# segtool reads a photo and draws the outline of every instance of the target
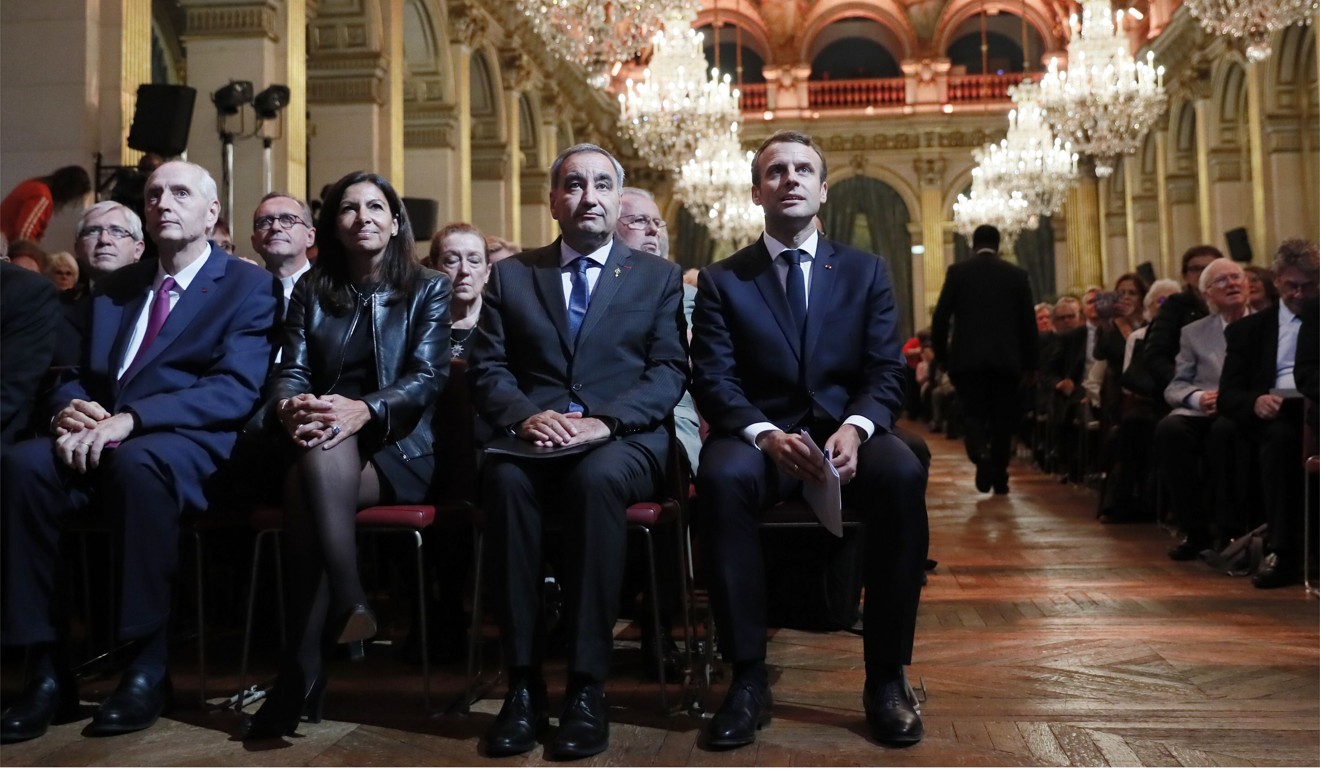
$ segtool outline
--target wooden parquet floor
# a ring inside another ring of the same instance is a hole
[[[931,556],[939,561],[923,597],[911,679],[924,684],[926,739],[907,750],[881,747],[868,740],[861,707],[861,638],[851,633],[774,632],[769,652],[776,705],[773,723],[750,748],[714,754],[697,747],[701,718],[659,715],[656,686],[639,679],[636,644],[624,642],[610,686],[612,739],[610,751],[580,764],[645,766],[1311,766],[1320,765],[1320,602],[1305,597],[1301,587],[1259,592],[1245,579],[1218,574],[1202,563],[1174,563],[1163,555],[1172,538],[1153,524],[1101,525],[1093,518],[1095,495],[1015,464],[1009,497],[976,494],[960,444],[930,434],[934,458],[928,497],[932,532]],[[107,739],[82,736],[87,720],[54,728],[43,739],[0,748],[2,765],[300,765],[548,765],[544,752],[497,761],[477,754],[477,740],[499,707],[498,691],[476,705],[471,716],[422,714],[416,669],[397,661],[378,643],[363,664],[334,667],[324,723],[304,726],[300,737],[249,748],[234,739],[237,716],[180,705],[150,731]],[[225,638],[210,682],[214,692],[228,694],[237,687],[237,639]],[[180,703],[195,698],[195,670],[186,651],[174,665]],[[461,688],[461,671],[448,665],[433,677],[438,701],[452,700]],[[114,678],[83,683],[83,697],[89,705],[114,687]],[[5,693],[11,696],[22,678],[12,658],[4,671]],[[726,684],[719,682],[711,697],[718,704]]]

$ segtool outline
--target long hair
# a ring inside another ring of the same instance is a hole
[[[92,187],[91,179],[86,169],[80,166],[66,166],[58,169],[43,178],[51,192],[54,206],[58,209],[74,202],[79,201],[91,191]]]
[[[324,198],[317,222],[316,242],[318,257],[311,278],[313,290],[322,304],[333,314],[345,314],[354,307],[354,298],[350,288],[352,281],[349,256],[339,235],[338,214],[346,189],[362,182],[370,182],[382,191],[393,216],[398,223],[398,232],[390,238],[383,257],[375,268],[372,278],[388,287],[400,299],[409,295],[415,290],[421,277],[421,268],[414,255],[414,237],[406,210],[399,195],[386,178],[370,172],[356,171],[343,177],[334,184]]]

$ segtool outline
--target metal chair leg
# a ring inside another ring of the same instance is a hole
[[[197,614],[198,654],[200,703],[204,709],[207,705],[207,672],[206,649],[205,600],[204,590],[203,545],[201,533],[194,528],[191,533],[193,538],[195,551],[195,566]]]
[[[481,603],[484,545],[484,537],[479,527],[474,529],[474,573],[472,607],[472,613],[470,621],[468,648],[467,675],[463,701],[460,707],[461,713],[468,713],[471,705],[476,699],[476,683],[482,672],[481,659],[479,652],[482,640],[482,612]]]
[[[413,530],[416,552],[417,584],[419,608],[421,655],[423,674],[424,708],[428,715],[431,713],[431,698],[427,609],[426,582],[424,568],[423,538],[420,530]]]
[[[655,553],[652,535],[648,527],[638,527],[644,538],[646,548],[652,623],[652,634],[653,648],[658,656],[658,675],[662,713],[669,715],[667,687],[667,673],[664,652],[663,635],[661,629],[660,596],[658,592],[658,585]]]
[[[257,533],[254,544],[245,627],[241,656],[238,694],[235,699],[235,711],[241,712],[244,705],[246,689],[246,676],[248,668],[249,656],[262,546],[267,536],[272,534],[276,539],[276,558],[278,564],[278,533],[272,529]],[[283,638],[283,625],[282,588],[279,593],[281,600],[281,635]],[[282,584],[282,578],[277,575],[277,582]]]

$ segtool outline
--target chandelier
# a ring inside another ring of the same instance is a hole
[[[619,94],[621,130],[632,139],[640,156],[655,168],[676,171],[685,160],[693,158],[699,145],[712,137],[737,130],[740,113],[738,103],[739,91],[732,88],[729,75],[720,77],[718,70],[712,69],[707,76],[702,34],[690,27],[695,14],[675,13],[667,17],[663,29],[652,38],[653,55],[639,82],[627,79],[625,92]]]
[[[750,167],[753,153],[742,150],[735,132],[726,131],[694,149],[692,157],[682,163],[675,181],[675,192],[697,223],[705,226],[715,240],[745,243],[756,237],[764,227],[763,211],[751,199]]]
[[[1059,211],[1070,188],[1077,179],[1077,154],[1071,151],[1071,145],[1055,137],[1044,119],[1043,111],[1036,101],[1037,87],[1029,80],[1008,90],[1018,108],[1009,112],[1009,127],[1006,138],[997,144],[988,144],[972,152],[980,168],[983,185],[1003,191],[1019,191],[1026,200],[1033,215],[1050,215]]]
[[[953,206],[955,229],[970,241],[975,228],[983,224],[992,225],[998,229],[1004,242],[1012,243],[1020,232],[1037,226],[1036,217],[1026,197],[1017,190],[1008,190],[990,186],[985,183],[983,170],[978,167],[972,170],[973,181],[969,195],[960,194]]]
[[[1116,18],[1110,16],[1110,0],[1083,0],[1083,17],[1079,31],[1075,15],[1071,20],[1074,33],[1068,45],[1068,62],[1066,70],[1059,69],[1057,60],[1052,59],[1047,72],[1040,84],[1040,103],[1046,118],[1060,137],[1070,140],[1074,149],[1094,157],[1096,176],[1103,178],[1112,175],[1118,156],[1136,153],[1147,132],[1164,111],[1167,100],[1163,85],[1163,67],[1155,68],[1152,53],[1143,61],[1134,60],[1128,49],[1127,41],[1116,28]]]
[[[1192,15],[1200,20],[1203,27],[1211,34],[1245,39],[1247,59],[1254,62],[1264,61],[1272,54],[1270,39],[1275,31],[1297,24],[1309,24],[1313,15],[1320,9],[1320,3],[1315,0],[1184,0],[1184,4]]]
[[[586,70],[589,84],[600,89],[608,85],[613,64],[635,58],[661,25],[662,18],[675,11],[689,11],[695,14],[699,0],[518,0],[518,6],[548,50],[566,61],[577,63]]]

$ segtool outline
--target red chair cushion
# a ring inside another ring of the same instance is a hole
[[[255,531],[279,530],[283,528],[284,513],[282,508],[277,506],[258,506],[250,516],[250,525]]]
[[[373,506],[359,511],[356,518],[357,525],[363,527],[377,527],[421,529],[431,525],[435,521],[436,509],[432,505],[389,505],[387,506]]]
[[[641,502],[630,506],[627,510],[627,521],[628,525],[653,526],[661,519],[663,504],[652,502]]]

